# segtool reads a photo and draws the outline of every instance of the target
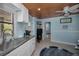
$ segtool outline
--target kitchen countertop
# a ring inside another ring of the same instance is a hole
[[[34,37],[36,36],[28,36],[30,37],[25,37],[17,38],[13,40],[12,40],[10,44],[6,46],[4,51],[0,51],[0,55],[3,56],[7,55],[9,53],[15,49],[22,45],[26,42],[33,38]],[[8,48],[7,49],[7,47],[8,47]]]

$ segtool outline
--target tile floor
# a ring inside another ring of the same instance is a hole
[[[74,49],[74,46],[70,45],[63,44],[54,42],[52,42],[48,39],[44,40],[40,41],[42,42],[36,44],[36,48],[32,55],[33,56],[39,56],[41,50],[45,47],[51,46],[55,46],[69,50],[70,52],[77,53],[79,50],[78,51]]]

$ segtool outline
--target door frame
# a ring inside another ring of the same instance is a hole
[[[51,22],[51,21],[47,21],[45,22],[43,22],[43,39],[44,41],[46,37],[45,36],[46,32],[45,34],[45,27],[47,22],[49,22],[50,22],[50,25],[52,25]],[[52,29],[51,28],[53,27],[50,26],[50,42],[52,38]]]

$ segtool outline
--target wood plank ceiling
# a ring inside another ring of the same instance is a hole
[[[51,17],[62,16],[64,14],[62,13],[56,13],[56,11],[60,11],[64,9],[63,8],[66,6],[70,6],[70,7],[76,4],[77,3],[23,3],[23,4],[27,9],[28,7],[29,13],[29,14],[35,17],[40,18],[47,18]],[[40,8],[40,11],[37,9]]]

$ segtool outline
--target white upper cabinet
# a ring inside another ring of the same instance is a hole
[[[19,10],[18,12],[17,10],[17,22],[29,23],[27,22],[29,22],[28,15],[28,11],[23,10]]]
[[[29,21],[29,15],[28,10],[25,9],[23,13],[24,18],[24,22],[28,23]]]
[[[24,7],[24,5],[20,3],[7,3],[9,4],[5,3],[1,3],[3,4],[0,4],[0,9],[1,9],[7,12],[12,13],[16,13],[17,15],[17,22],[19,22],[28,23],[29,21],[28,9]]]
[[[17,7],[18,8],[20,9],[16,11],[17,15],[17,22],[29,23],[27,22],[29,22],[29,18],[28,9],[23,6],[25,5],[19,4],[14,3],[13,5]]]

